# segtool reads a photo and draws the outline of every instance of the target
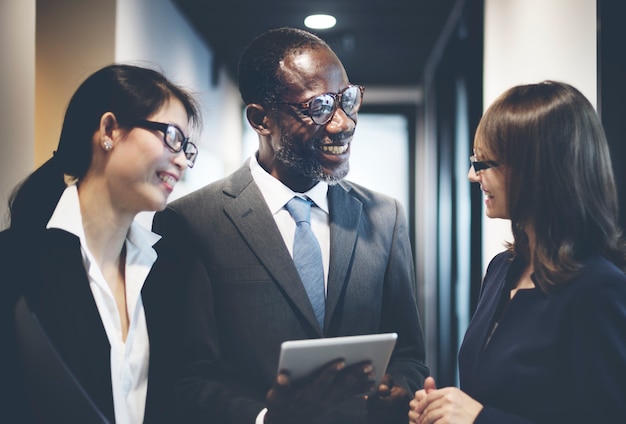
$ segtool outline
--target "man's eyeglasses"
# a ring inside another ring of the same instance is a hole
[[[331,121],[339,104],[348,117],[356,114],[360,108],[362,102],[364,87],[359,85],[350,85],[338,93],[326,93],[318,95],[302,103],[276,102],[295,107],[301,112],[309,116],[317,125],[324,125]]]
[[[482,171],[490,168],[494,168],[500,166],[500,163],[498,163],[494,161],[478,161],[476,156],[472,155],[469,159],[470,160],[470,164],[473,168],[475,173],[478,174]]]
[[[147,120],[140,120],[133,123],[131,126],[136,127],[153,130],[157,130],[163,132],[163,140],[165,144],[172,152],[177,153],[183,151],[187,160],[187,164],[189,168],[193,168],[198,152],[198,148],[194,143],[190,142],[188,137],[185,137],[181,129],[173,124],[156,122]]]

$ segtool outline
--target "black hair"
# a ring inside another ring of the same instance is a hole
[[[134,121],[146,118],[157,111],[172,98],[176,98],[184,105],[191,127],[199,127],[201,119],[197,102],[190,93],[168,80],[162,73],[155,70],[131,65],[113,64],[100,69],[88,77],[79,87],[73,95],[66,110],[59,143],[53,157],[32,173],[13,190],[9,199],[10,227],[34,231],[45,227],[65,187],[65,175],[79,180],[84,177],[90,167],[92,158],[92,139],[100,124],[101,117],[107,112],[113,113],[120,127],[125,128]]]
[[[265,105],[276,101],[280,99],[284,86],[279,69],[281,61],[291,53],[303,49],[316,49],[321,48],[333,51],[321,38],[309,32],[294,28],[284,27],[267,31],[256,38],[245,48],[241,56],[238,67],[238,81],[241,97],[245,104],[257,103]]]

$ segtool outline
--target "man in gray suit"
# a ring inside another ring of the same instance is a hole
[[[194,249],[201,253],[208,278],[203,292],[190,300],[189,312],[198,324],[186,330],[186,366],[177,387],[185,422],[253,424],[258,423],[343,423],[407,423],[408,403],[429,372],[424,363],[424,343],[414,294],[415,276],[405,214],[396,200],[346,181],[351,145],[364,88],[350,83],[340,60],[326,43],[309,32],[282,27],[262,34],[245,49],[239,64],[239,85],[248,121],[260,139],[257,153],[231,175],[170,204],[168,208],[155,216],[154,231],[181,242],[180,249]],[[339,358],[304,378],[292,381],[287,373],[277,373],[280,344],[288,340],[380,333],[397,332],[398,339],[388,367],[380,385],[372,387],[375,372],[369,362],[348,366]],[[311,202],[311,226],[321,248],[325,296],[323,321],[318,321],[291,254],[296,224],[284,205],[296,195]],[[358,396],[371,390],[370,396]]]

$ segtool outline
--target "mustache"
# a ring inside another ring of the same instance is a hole
[[[315,137],[312,141],[312,145],[317,147],[329,143],[324,143],[325,140],[330,140],[332,144],[343,144],[344,140],[352,138],[355,132],[355,128],[351,129],[351,130],[336,134],[329,135],[325,134],[318,137]]]

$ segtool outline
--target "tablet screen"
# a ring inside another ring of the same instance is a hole
[[[287,370],[293,379],[304,377],[321,366],[339,358],[344,358],[347,366],[368,360],[372,361],[375,368],[376,384],[377,386],[385,372],[397,338],[397,333],[376,334],[313,339],[287,341],[282,343],[281,348],[278,371]]]

